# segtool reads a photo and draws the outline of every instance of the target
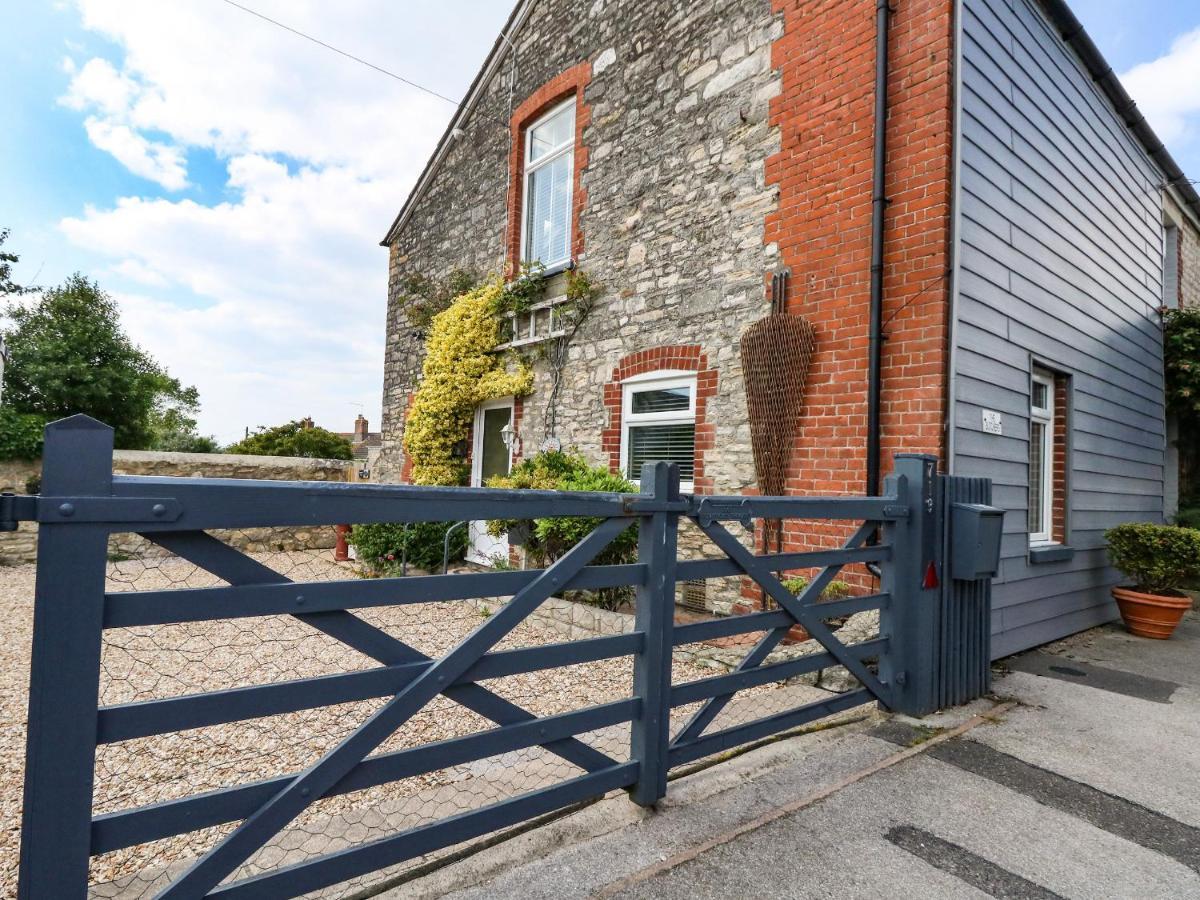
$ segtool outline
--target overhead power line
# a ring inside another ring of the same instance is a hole
[[[381,67],[308,34],[231,0],[222,0],[222,2],[267,22],[351,60],[407,85],[451,104],[456,107],[461,106],[459,102],[409,79]]]

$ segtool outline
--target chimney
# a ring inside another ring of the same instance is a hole
[[[354,433],[354,442],[359,443],[366,442],[368,435],[368,420],[360,413],[355,420]]]

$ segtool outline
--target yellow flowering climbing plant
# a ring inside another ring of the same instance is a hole
[[[412,482],[421,485],[458,485],[466,482],[468,473],[464,462],[455,456],[455,446],[468,439],[476,407],[482,402],[500,397],[526,395],[532,390],[533,372],[525,362],[518,362],[513,369],[505,357],[494,352],[500,341],[500,310],[504,289],[500,279],[494,279],[456,298],[451,305],[433,317],[428,335],[422,376],[407,417],[403,445],[412,463]]]

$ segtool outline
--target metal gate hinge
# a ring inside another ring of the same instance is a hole
[[[62,497],[41,496],[29,499],[36,501],[36,520],[40,523],[129,523],[175,522],[181,517],[183,510],[181,503],[173,498]]]
[[[890,519],[906,519],[910,517],[910,511],[907,505],[886,505],[883,509],[883,514]]]
[[[32,496],[19,496],[7,492],[0,495],[0,532],[13,532],[17,530],[19,522],[35,520],[36,515],[36,504],[37,498]]]

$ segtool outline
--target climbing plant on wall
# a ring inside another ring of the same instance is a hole
[[[467,441],[477,404],[490,399],[528,394],[532,388],[532,370],[525,362],[494,352],[500,341],[500,319],[498,314],[504,301],[504,288],[499,279],[494,279],[458,297],[446,309],[433,316],[426,341],[426,350],[421,379],[407,417],[403,443],[412,464],[412,482],[425,485],[458,485],[466,482],[468,473],[462,454],[455,451]]]

